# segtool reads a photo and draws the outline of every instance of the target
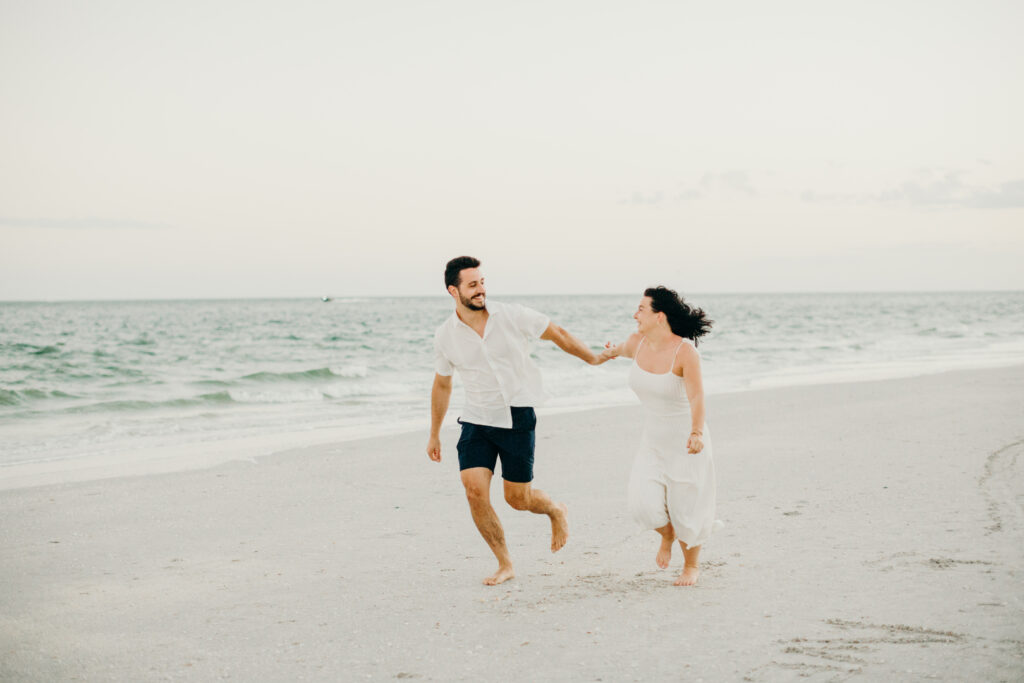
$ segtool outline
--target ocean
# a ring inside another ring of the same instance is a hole
[[[426,443],[433,364],[432,333],[453,312],[450,298],[367,298],[251,300],[0,303],[0,468],[37,463],[73,467],[76,461],[121,462],[149,458],[186,458],[201,451],[228,459],[252,457],[290,448],[401,431],[422,430]],[[700,344],[707,394],[802,384],[855,381],[1024,363],[1024,292],[957,293],[761,294],[689,295],[686,300],[705,309],[716,325]],[[627,359],[593,368],[539,340],[532,349],[551,397],[539,414],[635,403],[626,385]],[[492,296],[492,300],[520,303],[540,311],[598,350],[607,341],[621,341],[633,331],[637,295],[547,296]],[[453,422],[463,399],[457,375],[449,420]]]

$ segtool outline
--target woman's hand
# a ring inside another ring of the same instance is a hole
[[[599,364],[618,357],[621,353],[622,349],[622,345],[614,345],[608,342],[605,345],[604,351],[598,356]]]
[[[687,442],[687,450],[689,454],[698,454],[703,450],[704,446],[701,434],[695,433],[691,433]]]

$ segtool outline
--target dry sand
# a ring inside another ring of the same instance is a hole
[[[634,680],[1022,680],[1024,667],[1024,366],[877,382],[781,389],[709,397],[719,480],[719,516],[728,526],[704,547],[701,583],[693,589],[670,585],[683,560],[678,552],[667,572],[654,567],[657,534],[638,531],[624,513],[625,485],[639,424],[637,407],[541,417],[536,484],[570,505],[572,538],[564,551],[550,554],[547,520],[497,504],[519,575],[498,588],[480,585],[495,564],[471,522],[458,480],[454,430],[444,433],[444,462],[434,465],[423,454],[426,432],[344,443],[200,470],[0,491],[0,680],[119,680]]]

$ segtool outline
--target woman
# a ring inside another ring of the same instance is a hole
[[[674,542],[678,539],[684,555],[684,569],[674,583],[678,586],[691,586],[697,582],[699,571],[698,558],[701,546],[720,522],[715,521],[715,479],[710,436],[705,423],[705,410],[698,340],[709,331],[712,323],[701,309],[688,306],[675,291],[662,287],[646,289],[635,315],[637,330],[625,343],[605,346],[604,358],[624,356],[634,359],[628,382],[645,408],[646,420],[630,478],[628,494],[630,512],[644,528],[656,530],[662,537],[655,564],[664,569],[668,567]]]

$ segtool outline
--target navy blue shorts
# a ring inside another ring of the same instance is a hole
[[[457,446],[460,470],[478,467],[486,467],[494,472],[496,461],[500,457],[502,468],[502,478],[513,483],[527,483],[532,481],[535,444],[536,415],[532,407],[511,407],[513,428],[506,428],[480,425],[459,420],[462,430]]]

